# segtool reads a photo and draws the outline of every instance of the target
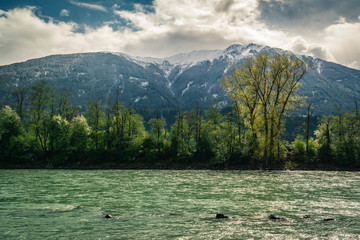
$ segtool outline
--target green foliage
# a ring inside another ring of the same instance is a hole
[[[70,128],[70,143],[72,150],[83,152],[87,150],[88,148],[88,139],[90,132],[90,126],[89,128],[86,118],[81,115],[76,117],[71,121]]]
[[[16,137],[21,135],[24,134],[24,129],[22,125],[21,120],[17,113],[12,110],[9,106],[6,106],[1,110],[0,115],[0,137],[1,143],[5,145],[9,143],[10,142],[12,137]]]
[[[91,140],[95,147],[95,150],[99,150],[100,146],[100,141],[102,138],[102,134],[99,130],[104,126],[105,118],[104,120],[105,114],[104,107],[101,105],[99,101],[97,101],[91,100],[89,106],[90,104],[89,109],[87,113],[87,119],[93,131],[91,132],[90,137]],[[102,148],[103,150],[104,148],[104,144],[101,144]]]
[[[161,117],[162,118],[154,118],[149,120],[148,124],[149,124],[151,129],[150,129],[152,137],[158,142],[159,142],[166,137],[166,132],[165,125],[166,127],[166,122],[165,118]]]
[[[21,163],[32,158],[31,154],[28,153],[29,149],[29,145],[25,138],[25,131],[20,118],[9,106],[5,106],[0,112],[0,165],[6,165],[10,162],[11,163]]]
[[[277,107],[269,102],[267,107],[274,109],[268,113],[271,119],[265,120],[264,103],[259,99],[255,102],[253,112],[245,103],[246,97],[252,97],[256,86],[248,85],[250,92],[236,92],[237,96],[231,109],[224,114],[215,102],[206,112],[204,118],[198,106],[193,111],[185,112],[179,111],[169,133],[166,129],[166,120],[162,117],[151,118],[148,123],[150,131],[145,130],[143,117],[135,112],[131,105],[126,109],[117,99],[106,106],[101,105],[99,101],[90,101],[85,116],[76,114],[66,93],[60,100],[55,90],[48,87],[46,81],[40,81],[30,88],[29,108],[20,110],[20,106],[16,107],[23,115],[23,122],[17,113],[6,105],[0,112],[0,166],[8,167],[19,166],[55,167],[66,166],[74,167],[84,166],[158,166],[203,167],[224,168],[231,167],[260,168],[266,167],[289,168],[325,166],[352,168],[360,168],[360,117],[359,110],[321,118],[315,133],[316,139],[311,138],[309,127],[303,132],[305,137],[299,135],[289,146],[281,139],[284,128],[282,120],[274,113],[279,113]],[[284,114],[291,107],[283,105]],[[293,64],[282,59],[284,66]],[[24,128],[23,124],[27,119],[30,123]],[[285,145],[293,151],[287,152]],[[307,123],[311,120],[308,113]],[[270,158],[266,159],[265,150]],[[285,161],[285,151],[288,153]],[[276,64],[272,60],[269,64]],[[275,67],[267,71],[274,71]],[[244,78],[243,71],[240,75]]]
[[[44,152],[48,151],[47,150],[48,132],[48,122],[51,118],[51,113],[49,108],[51,104],[52,100],[52,94],[51,96],[52,89],[50,88],[45,80],[42,80],[37,83],[31,87],[30,92],[30,117],[31,123],[35,133],[36,138],[39,142]]]
[[[329,117],[327,118],[323,118],[316,132],[318,138],[319,148],[319,157],[323,162],[327,160],[334,164],[342,166],[360,166],[360,123],[359,116],[357,112],[353,113],[349,112],[345,114],[340,113],[336,116]]]
[[[304,140],[300,137],[298,136],[292,144],[292,146],[296,154],[300,155],[299,156],[303,158],[305,156],[306,152],[306,144]]]
[[[67,161],[71,147],[70,149],[70,125],[68,121],[64,118],[59,115],[55,116],[53,116],[53,118],[49,121],[48,125],[49,133],[49,150],[54,160],[54,164],[63,164]]]
[[[304,61],[299,59],[277,53],[272,54],[260,52],[255,58],[251,57],[247,59],[246,63],[239,69],[230,69],[228,76],[225,76],[223,80],[223,86],[230,97],[239,107],[240,111],[245,118],[247,126],[251,129],[254,139],[262,138],[258,147],[257,152],[262,154],[259,157],[263,160],[262,164],[264,168],[271,167],[282,156],[280,140],[283,131],[284,117],[294,106],[301,98],[296,94],[300,85],[300,81],[306,73],[306,65]]]

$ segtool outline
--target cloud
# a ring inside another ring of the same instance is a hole
[[[306,41],[303,37],[299,36],[298,36],[294,38],[293,39],[286,48],[296,53],[315,57],[328,60],[331,61],[335,61],[335,59],[329,51],[321,45],[319,44],[313,43]]]
[[[62,9],[60,13],[60,16],[63,17],[65,16],[68,17],[70,12],[68,12],[70,11],[66,9]]]
[[[71,4],[81,7],[87,8],[93,10],[101,11],[103,12],[107,12],[107,9],[104,7],[100,5],[86,3],[74,1],[70,1]]]
[[[345,18],[352,22],[352,21],[356,21],[360,11],[360,5],[358,0],[348,0],[344,1],[332,0],[298,0],[294,1],[290,0],[259,0],[260,20],[265,22],[270,26],[281,28],[285,28],[289,31],[294,31],[312,34],[314,30],[321,30],[325,28],[336,21],[340,18]]]
[[[127,21],[129,26],[137,31],[130,32],[134,40],[126,46],[137,54],[146,51],[148,47],[160,56],[167,48],[168,55],[184,51],[189,51],[200,48],[223,48],[234,42],[245,43],[255,42],[264,44],[277,45],[282,45],[286,42],[284,33],[280,31],[266,29],[264,24],[258,21],[257,0],[245,1],[235,0],[222,2],[208,1],[204,0],[192,1],[179,1],[174,8],[174,2],[163,0],[158,0],[154,2],[153,11],[149,11],[138,9],[135,11],[115,11],[116,14]],[[136,46],[140,46],[139,51],[136,51]]]
[[[334,24],[327,27],[324,32],[324,47],[328,49],[336,57],[335,61],[349,66],[355,68],[360,69],[360,47],[359,43],[360,35],[360,19],[356,22],[352,23],[344,21],[340,21]]]
[[[123,10],[117,7],[111,8],[115,21],[104,22],[100,27],[94,28],[74,23],[51,20],[46,21],[36,15],[33,8],[19,8],[7,11],[0,11],[0,64],[5,64],[37,57],[41,57],[52,54],[99,51],[122,52],[139,56],[164,57],[182,52],[186,52],[198,49],[223,49],[234,43],[246,44],[251,42],[286,49],[301,54],[305,54],[336,62],[360,69],[360,46],[357,41],[360,37],[360,18],[350,20],[342,16],[315,30],[311,30],[311,34],[298,33],[290,27],[271,27],[268,22],[262,20],[262,13],[261,2],[257,0],[231,0],[223,1],[201,0],[178,0],[175,5],[173,1],[163,0],[155,0],[152,6],[136,4],[132,10]],[[112,25],[122,23],[117,28]],[[85,31],[78,31],[80,27]]]
[[[86,28],[84,33],[79,33],[76,31],[78,27],[75,23],[53,22],[51,19],[46,22],[35,15],[32,8],[17,8],[7,12],[4,11],[0,12],[0,65],[27,60],[33,58],[41,57],[53,54],[71,53],[78,52],[103,51],[119,51],[122,44],[120,32],[114,32],[109,26],[104,26],[96,29]]]

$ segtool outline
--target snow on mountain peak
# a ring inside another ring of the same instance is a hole
[[[251,43],[247,45],[234,44],[225,49],[223,53],[228,54],[234,57],[238,56],[239,57],[246,57],[250,55],[252,55],[257,52],[257,53],[261,51],[265,48],[265,46],[252,43]]]
[[[206,61],[213,61],[213,60],[218,58],[223,54],[223,50],[198,50],[188,53],[184,53],[175,55],[170,57],[164,58],[164,60],[169,62],[174,65],[187,65],[188,67],[194,65],[199,62]]]

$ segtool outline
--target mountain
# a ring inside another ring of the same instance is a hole
[[[12,92],[19,86],[29,87],[39,80],[44,79],[53,87],[70,92],[73,104],[78,105],[86,105],[90,99],[101,99],[104,103],[109,98],[114,98],[118,89],[120,92],[120,99],[126,106],[130,103],[137,109],[149,109],[150,111],[180,108],[186,110],[193,109],[198,103],[204,110],[215,101],[222,107],[226,106],[229,100],[220,86],[222,78],[232,64],[238,66],[245,62],[246,58],[262,51],[282,51],[290,54],[294,53],[256,44],[242,45],[236,44],[222,50],[203,50],[180,54],[162,59],[135,57],[120,53],[111,53],[107,52],[55,55],[0,67],[0,102],[12,105],[15,101]],[[312,64],[308,74],[304,77],[299,93],[308,98],[317,106],[316,114],[329,114],[335,112],[337,107],[347,110],[354,108],[354,100],[360,99],[360,71],[320,59],[307,56],[296,55]]]

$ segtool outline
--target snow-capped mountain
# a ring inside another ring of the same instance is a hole
[[[186,110],[193,109],[198,103],[204,110],[215,101],[221,106],[226,106],[229,101],[220,86],[221,80],[229,67],[233,64],[240,66],[248,56],[255,55],[262,51],[284,51],[266,46],[252,44],[247,45],[232,45],[222,50],[203,50],[180,54],[162,59],[154,58],[133,57],[122,53],[110,53],[104,52],[61,55],[55,55],[0,67],[0,101],[4,104],[13,104],[15,100],[12,93],[16,87],[21,86],[29,87],[39,80],[44,79],[58,89],[71,92],[73,104],[86,105],[90,99],[99,99],[106,100],[114,97],[117,89],[121,89],[120,100],[126,105],[131,103],[138,109],[158,110],[163,109],[176,109],[180,108]],[[345,110],[354,109],[354,99],[360,99],[360,71],[333,63],[307,56],[298,56],[312,63],[312,67],[309,72],[304,78],[300,93],[310,99],[317,108],[317,114],[328,114],[335,111],[336,107],[340,107]]]

